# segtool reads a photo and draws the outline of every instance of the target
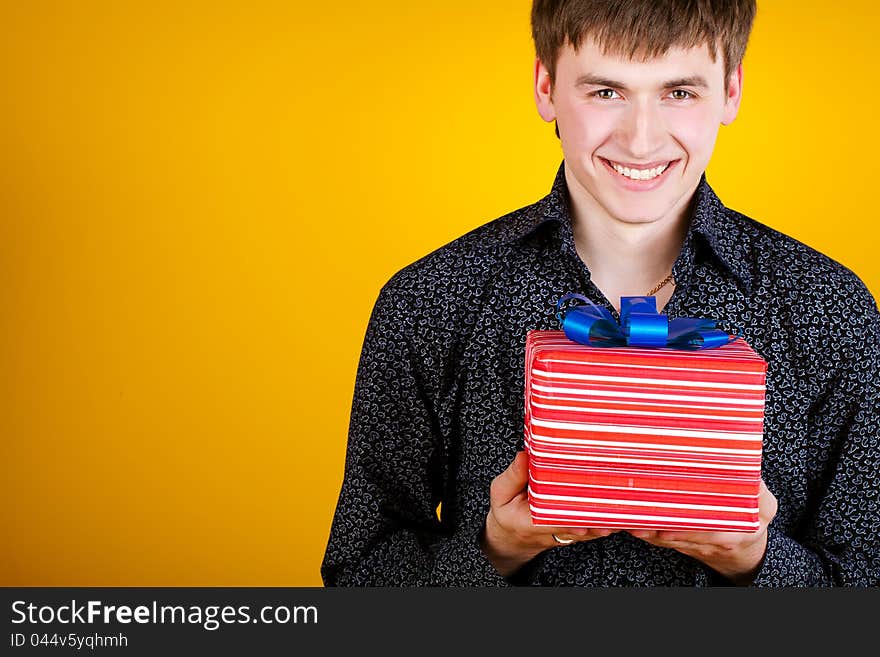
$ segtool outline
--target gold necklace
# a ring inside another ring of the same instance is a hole
[[[675,284],[672,272],[668,275],[664,279],[648,292],[644,296],[652,296],[658,291],[662,288],[669,283]]]

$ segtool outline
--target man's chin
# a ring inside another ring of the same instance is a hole
[[[642,202],[632,202],[632,199],[627,199],[631,202],[619,202],[606,205],[610,215],[622,223],[637,225],[650,224],[664,221],[674,209],[668,198],[661,198],[655,197],[649,203],[647,198]]]
[[[662,215],[657,214],[656,211],[652,213],[642,212],[624,212],[614,215],[618,221],[625,224],[638,225],[651,224],[662,220]]]

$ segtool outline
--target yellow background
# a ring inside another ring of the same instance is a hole
[[[355,370],[368,315],[381,285],[398,269],[467,231],[547,194],[561,157],[557,139],[533,109],[529,0],[457,0],[309,3],[285,1],[3,2],[0,17],[0,436],[2,440],[0,585],[320,585],[319,567],[341,478]],[[746,62],[745,95],[739,119],[722,131],[708,179],[725,203],[818,248],[853,269],[877,296],[880,286],[875,229],[878,79],[875,2],[762,1]]]

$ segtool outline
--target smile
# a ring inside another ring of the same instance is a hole
[[[602,158],[600,158],[608,168],[616,173],[618,177],[635,184],[642,189],[647,183],[655,183],[648,185],[652,188],[658,184],[661,179],[665,178],[664,174],[676,164],[680,160],[674,160],[665,162],[651,163],[654,166],[641,167],[637,168],[628,166]]]

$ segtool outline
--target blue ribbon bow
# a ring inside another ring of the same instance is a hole
[[[572,340],[586,345],[604,347],[626,346],[645,347],[668,347],[676,349],[691,350],[714,348],[727,344],[742,336],[739,330],[735,336],[716,328],[716,320],[701,318],[680,318],[669,320],[666,314],[657,313],[655,296],[635,296],[621,297],[620,324],[615,320],[607,308],[598,306],[582,295],[569,292],[557,301],[557,316],[567,337]],[[569,299],[578,299],[586,302],[587,306],[572,306],[561,312],[562,304]]]

